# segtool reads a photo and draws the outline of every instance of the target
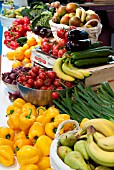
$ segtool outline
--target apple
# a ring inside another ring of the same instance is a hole
[[[61,17],[66,14],[66,7],[62,5],[57,9],[56,13]]]
[[[69,13],[76,12],[76,8],[78,8],[80,6],[76,3],[70,2],[72,3],[68,3],[66,6],[66,11]]]
[[[69,25],[69,21],[70,19],[69,14],[66,14],[63,16],[62,17],[60,20],[60,24],[62,24]]]
[[[87,22],[93,19],[97,19],[97,20],[101,21],[99,16],[97,15],[99,14],[94,13],[96,14],[88,14],[86,17],[86,22]],[[93,27],[94,27],[98,24],[97,23],[96,21],[92,21],[88,24],[91,25]]]

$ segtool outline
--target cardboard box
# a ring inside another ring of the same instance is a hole
[[[35,64],[33,63],[38,64],[46,68],[50,68],[50,70],[53,66],[54,62],[56,59],[54,56],[47,54],[43,52],[38,48],[36,48],[32,50],[32,63]]]

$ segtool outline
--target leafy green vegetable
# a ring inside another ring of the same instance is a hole
[[[42,15],[40,15],[35,18],[34,19],[32,22],[32,27],[34,28],[36,26],[42,26],[50,28],[49,21],[52,17],[52,13],[49,11],[45,11],[40,14]]]
[[[21,15],[24,16],[28,16],[32,22],[31,21],[32,26],[31,24],[31,29],[33,30],[35,26],[42,26],[50,28],[49,21],[52,17],[55,11],[55,8],[50,7],[52,8],[50,8],[45,4],[42,2],[34,2],[30,4],[30,8],[26,8],[21,11]]]

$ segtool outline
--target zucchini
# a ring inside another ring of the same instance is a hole
[[[27,38],[25,37],[21,37],[16,40],[17,42],[17,43],[21,44],[19,45],[22,46],[27,42]]]
[[[100,58],[100,57],[95,58],[91,58],[85,59],[76,60],[74,63],[76,66],[81,67],[95,66],[99,65],[106,64],[110,61],[112,61],[112,57],[108,56],[110,57],[104,57]]]
[[[89,49],[92,49],[100,46],[102,43],[101,41],[98,41],[90,45]]]
[[[106,57],[110,55],[113,55],[114,53],[114,51],[113,51],[109,49],[104,49],[100,48],[102,49],[98,48],[100,49],[92,49],[79,52],[75,52],[71,53],[71,55],[72,59],[76,59],[74,60],[80,59],[95,58],[102,57]]]

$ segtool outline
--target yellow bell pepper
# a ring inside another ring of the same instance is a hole
[[[14,142],[10,140],[2,138],[0,138],[0,146],[3,145],[7,145],[11,146],[12,149],[13,147]]]
[[[59,110],[53,106],[49,107],[46,111],[46,117],[47,115],[50,120],[50,122],[54,122],[55,116],[60,114]]]
[[[27,43],[29,47],[34,46],[38,43],[37,42],[35,38],[31,36],[31,37],[28,38]]]
[[[41,135],[43,136],[40,136],[37,140],[35,144],[35,147],[39,148],[39,150],[40,150],[42,155],[45,156],[49,156],[50,154],[50,148],[52,141],[53,140],[49,137],[45,135]],[[44,150],[44,148],[45,148],[45,149]]]
[[[22,166],[18,169],[21,170],[40,170],[38,167],[38,165],[33,164],[30,164]]]
[[[19,139],[28,139],[28,137],[25,133],[24,131],[19,131],[21,132],[16,133],[14,137],[14,140],[13,141],[15,142]]]
[[[14,164],[14,153],[11,147],[12,146],[6,145],[1,145],[0,148],[0,163],[5,166],[10,166]]]
[[[50,122],[52,123],[47,123],[45,126],[45,131],[46,135],[50,137],[52,139],[56,138],[55,137],[56,132],[59,124],[58,122]],[[61,135],[64,131],[63,127],[60,132]]]
[[[16,98],[18,99],[14,100],[13,104],[15,104],[13,105],[19,108],[23,108],[21,107],[26,103],[25,100],[24,100],[21,98]]]
[[[61,123],[66,120],[70,119],[70,116],[67,114],[58,114],[60,115],[56,115],[54,121],[54,122],[58,122]]]
[[[71,117],[67,114],[60,114],[56,116],[55,117],[54,122],[59,122],[59,124],[66,120],[69,120],[70,118]],[[64,127],[64,134],[66,132],[74,129],[74,127],[73,123],[69,122],[65,124]]]
[[[45,124],[50,122],[50,118],[49,120],[48,116],[43,115],[39,115],[36,119],[36,122],[38,122],[44,125],[45,127]]]
[[[38,162],[37,164],[40,170],[45,170],[46,168],[50,168],[50,157],[42,156]]]
[[[30,140],[26,138],[25,139],[23,138],[24,139],[19,139],[15,141],[13,146],[14,152],[15,154],[21,147],[22,149],[22,146],[28,145],[32,145],[32,144],[31,140]]]
[[[13,129],[12,129],[8,127],[3,126],[1,127],[0,128],[0,138],[3,138],[8,139],[13,141],[15,133],[14,133]]]
[[[36,141],[40,136],[45,134],[45,129],[44,125],[38,122],[34,122],[32,126],[30,127],[28,135],[29,139],[33,142],[34,145],[36,142]]]
[[[43,106],[39,106],[37,109],[37,114],[40,115],[45,115],[46,113],[46,108]]]
[[[38,153],[39,153],[38,149],[36,147],[28,145],[26,145],[22,147],[17,153],[17,158],[18,162],[20,165],[21,166],[27,165],[30,164],[36,164],[39,160],[40,157]]]
[[[6,110],[6,114],[8,114],[5,116],[9,116],[13,114],[14,113],[20,113],[21,114],[22,113],[22,109],[14,106],[14,104],[12,104],[8,106]]]
[[[47,168],[44,170],[53,170],[51,168]]]
[[[15,107],[12,103],[12,105],[9,105],[6,110],[6,114],[8,114],[5,116],[8,116],[14,113],[15,111]]]
[[[32,116],[32,109],[29,109],[28,112],[24,112],[20,115],[19,120],[19,125],[21,130],[26,131],[30,128],[33,123],[35,122],[36,118],[33,114]]]
[[[36,118],[38,115],[36,109],[36,107],[30,103],[25,103],[22,107],[22,111],[23,113],[27,111],[27,113],[29,109],[32,109],[32,113]]]
[[[10,115],[7,121],[8,126],[14,130],[15,131],[20,131],[19,120],[20,114],[19,113],[15,113],[14,111],[14,113]]]

